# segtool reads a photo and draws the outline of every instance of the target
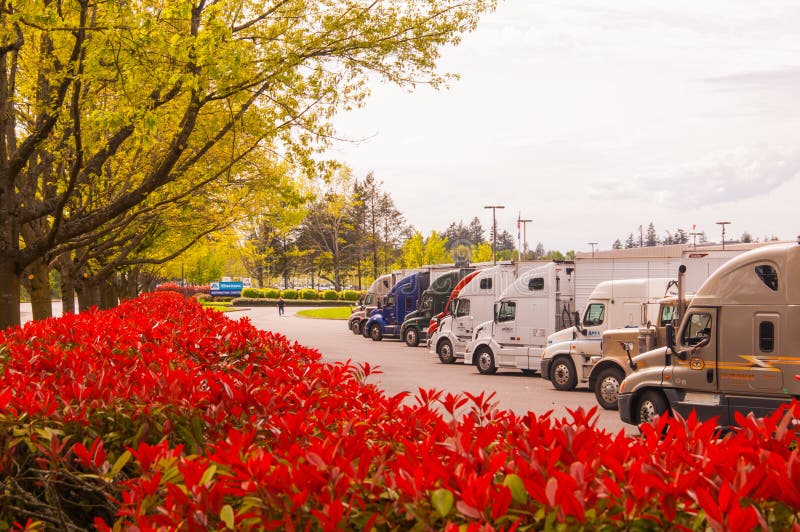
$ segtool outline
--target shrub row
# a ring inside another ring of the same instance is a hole
[[[176,292],[181,294],[185,297],[190,297],[197,294],[210,294],[210,285],[182,285],[172,282],[168,282],[166,283],[162,283],[157,286],[154,291],[157,292]]]
[[[0,476],[3,480],[0,528],[132,530],[442,530],[607,529],[736,530],[797,528],[800,509],[800,451],[789,413],[780,412],[762,420],[739,417],[743,429],[717,440],[713,424],[664,418],[634,438],[597,429],[596,411],[571,411],[571,419],[552,420],[550,413],[520,416],[496,408],[493,395],[455,395],[434,390],[387,396],[369,381],[374,367],[322,363],[319,352],[288,342],[284,337],[255,329],[245,317],[237,322],[174,294],[148,294],[108,311],[95,311],[35,322],[0,332]],[[800,404],[794,402],[791,414],[800,416]]]
[[[331,290],[319,291],[312,289],[304,289],[298,290],[290,289],[280,290],[272,288],[247,288],[242,291],[242,297],[252,299],[276,299],[281,298],[289,300],[301,299],[304,300],[316,300],[320,299],[330,301],[356,301],[366,293],[353,290],[347,290],[339,291]]]

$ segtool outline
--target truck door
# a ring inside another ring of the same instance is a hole
[[[457,303],[454,310],[452,329],[455,335],[459,338],[465,339],[471,336],[473,329],[472,319],[470,313],[470,299],[466,298],[458,298],[456,301]]]
[[[744,415],[752,411],[757,418],[771,413],[776,407],[775,396],[783,396],[784,401],[790,399],[783,394],[785,376],[781,367],[781,317],[779,313],[757,312],[752,315],[752,329],[749,333],[752,337],[752,351],[748,351],[744,345],[736,345],[729,349],[723,342],[724,351],[720,353],[720,390],[728,400],[730,421],[735,420],[734,412],[738,411]],[[728,339],[727,331],[724,339]]]
[[[586,341],[576,342],[577,355],[588,356],[599,355],[601,352],[602,334],[608,327],[607,323],[608,319],[606,302],[596,301],[589,303],[584,313],[583,323],[586,333]]]
[[[685,360],[673,355],[671,379],[676,387],[685,391],[684,400],[670,406],[685,417],[694,409],[700,419],[705,420],[715,416],[720,416],[720,423],[726,423],[727,413],[720,408],[718,369],[717,308],[706,308],[698,307],[688,313],[679,336],[679,342],[676,351],[685,353]]]
[[[505,349],[520,346],[520,340],[517,334],[517,325],[516,321],[517,315],[517,303],[514,301],[501,301],[498,305],[494,337],[496,342],[501,346],[501,352],[494,355],[498,357],[499,364],[513,363],[513,352],[510,356]],[[506,353],[505,357],[502,352]]]

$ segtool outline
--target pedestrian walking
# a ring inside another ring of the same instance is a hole
[[[278,306],[279,316],[285,315],[284,314],[284,309],[285,303],[282,297],[280,299],[279,297]]]

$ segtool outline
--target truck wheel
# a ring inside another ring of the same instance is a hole
[[[441,362],[445,364],[454,364],[456,359],[454,354],[452,345],[450,341],[445,339],[438,343],[436,351],[438,355]]]
[[[654,390],[647,390],[640,398],[637,404],[637,409],[636,413],[638,418],[638,423],[652,422],[656,416],[664,416],[668,411],[668,407],[667,402],[662,393]]]
[[[404,334],[404,339],[406,344],[410,347],[416,347],[419,343],[419,332],[416,327],[411,326],[407,329]]]
[[[595,395],[598,402],[601,407],[607,410],[618,410],[618,396],[620,384],[624,378],[624,374],[619,368],[611,367],[602,369],[598,375],[595,387]]]
[[[369,332],[369,334],[370,338],[374,341],[381,341],[382,339],[382,333],[380,329],[380,325],[378,324],[374,324],[370,327]]]
[[[562,356],[556,359],[553,364],[551,371],[551,376],[550,380],[555,388],[560,391],[569,391],[574,389],[577,385],[577,374],[573,363],[571,359]]]
[[[495,365],[493,354],[489,348],[485,347],[481,347],[476,354],[478,371],[482,374],[487,375],[496,373],[497,369]]]
[[[360,325],[360,321],[356,320],[352,322],[351,326],[351,330],[353,334],[357,335],[361,334]]]

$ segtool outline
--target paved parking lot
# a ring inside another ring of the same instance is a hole
[[[405,391],[414,392],[419,388],[430,389],[435,388],[455,393],[466,391],[473,394],[494,392],[501,408],[510,409],[519,414],[529,411],[542,414],[550,410],[559,418],[568,416],[568,409],[591,408],[597,405],[594,395],[585,386],[571,392],[558,392],[548,381],[536,376],[525,376],[519,371],[502,369],[495,375],[480,375],[474,366],[460,364],[444,365],[424,347],[410,348],[399,340],[385,340],[377,342],[355,335],[347,329],[344,321],[310,319],[295,315],[300,308],[287,306],[284,317],[279,316],[276,308],[261,307],[227,313],[233,320],[245,315],[259,328],[282,333],[290,339],[319,350],[325,360],[333,362],[351,360],[355,363],[367,362],[379,366],[383,373],[371,378],[389,394]],[[621,422],[616,411],[607,411],[599,408],[598,426],[615,433],[623,429],[629,434],[637,434],[639,430]]]

